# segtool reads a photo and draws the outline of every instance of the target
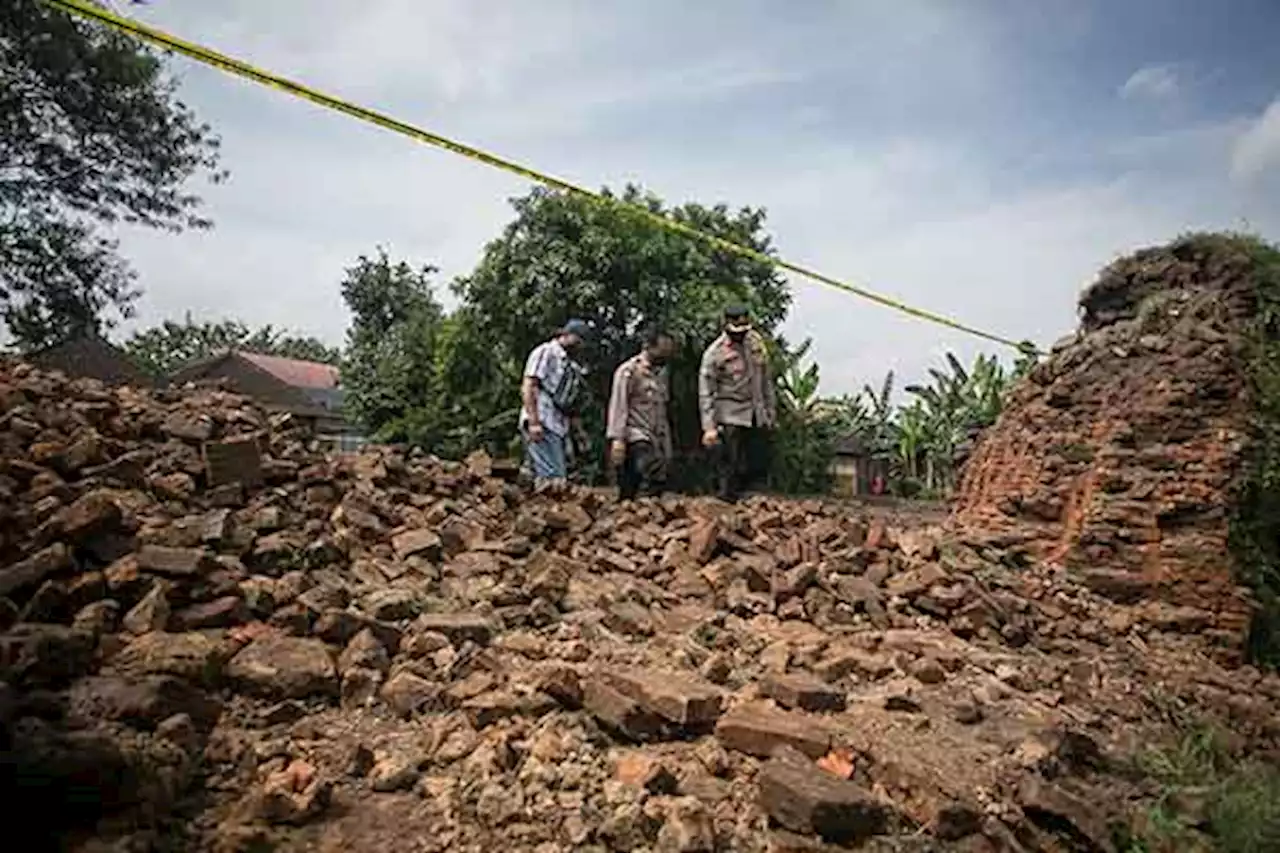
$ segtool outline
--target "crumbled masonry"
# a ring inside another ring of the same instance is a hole
[[[1240,660],[1245,654],[1258,600],[1232,556],[1229,541],[1254,447],[1258,401],[1250,386],[1255,367],[1250,341],[1261,288],[1256,246],[1249,240],[1211,235],[1195,235],[1115,261],[1083,295],[1081,331],[1057,347],[1013,393],[999,422],[982,439],[965,468],[956,503],[956,519],[966,527],[983,530],[1001,544],[1025,549],[1036,559],[1059,564],[1091,589],[1120,603],[1143,605],[1153,621],[1177,621],[1211,639],[1226,660]]]
[[[733,508],[707,498],[671,497],[619,505],[608,492],[574,488],[535,492],[517,482],[511,466],[478,453],[460,464],[384,448],[330,458],[246,399],[212,388],[148,392],[70,380],[16,363],[0,366],[0,728],[6,746],[6,804],[75,851],[650,851],[1118,851],[1115,833],[1154,792],[1132,766],[1142,748],[1167,736],[1173,707],[1222,727],[1236,756],[1280,757],[1280,678],[1238,662],[1249,597],[1232,582],[1219,509],[1237,450],[1225,432],[1239,427],[1230,344],[1213,337],[1234,307],[1197,289],[1198,273],[1165,266],[1149,274],[1187,282],[1174,299],[1199,331],[1129,329],[1096,292],[1081,341],[1058,352],[1023,389],[971,461],[954,517],[946,521],[847,503],[754,497]],[[1184,417],[1160,408],[1176,401],[1201,413]]]

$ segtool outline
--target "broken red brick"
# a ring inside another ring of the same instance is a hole
[[[780,711],[758,703],[739,706],[720,718],[715,729],[715,736],[725,747],[759,757],[769,757],[780,746],[790,746],[815,760],[828,753],[832,739],[831,732],[820,722],[795,712]]]
[[[658,716],[600,678],[591,678],[583,687],[583,707],[606,728],[632,741],[660,740],[665,731],[665,726]]]

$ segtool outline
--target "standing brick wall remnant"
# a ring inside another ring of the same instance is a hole
[[[1144,602],[1154,618],[1203,632],[1235,654],[1244,648],[1254,607],[1249,593],[1238,584],[1227,545],[1234,493],[1249,448],[1250,408],[1244,334],[1255,305],[1251,258],[1228,238],[1188,237],[1165,247],[1144,250],[1109,265],[1081,297],[1081,330],[1054,350],[1012,394],[1000,419],[983,438],[964,469],[952,520],[966,527],[1022,532],[1026,546],[1039,558],[1062,564],[1109,597]]]

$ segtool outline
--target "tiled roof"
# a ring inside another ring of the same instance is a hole
[[[237,354],[257,367],[271,374],[282,381],[294,387],[312,389],[333,389],[339,385],[339,371],[337,367],[321,363],[266,355],[238,350]]]
[[[136,365],[124,351],[95,333],[87,333],[72,337],[62,342],[30,354],[26,357],[28,361],[44,369],[58,370],[70,377],[92,377],[111,385],[128,384],[139,386],[151,386],[156,382]]]

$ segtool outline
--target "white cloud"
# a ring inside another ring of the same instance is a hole
[[[1128,99],[1170,100],[1179,95],[1183,85],[1175,65],[1164,64],[1144,66],[1133,72],[1119,90],[1120,97]]]
[[[372,0],[361,5],[325,0],[231,0],[218,4],[153,4],[136,13],[177,33],[589,187],[638,180],[668,200],[765,206],[777,245],[787,258],[1000,334],[1049,343],[1074,325],[1077,291],[1116,253],[1190,228],[1234,226],[1244,217],[1257,227],[1280,229],[1280,203],[1229,185],[1226,167],[1240,124],[1218,120],[1141,138],[1073,138],[1034,152],[1037,163],[1082,156],[1091,168],[1016,179],[1008,163],[1033,153],[1003,110],[1032,50],[1004,18],[929,0],[834,4],[780,21],[761,3],[744,3],[733,16],[712,5],[659,0],[646,4],[497,0],[482,7],[462,0]],[[143,276],[142,325],[192,312],[198,317],[232,316],[341,340],[348,319],[337,288],[344,268],[382,243],[396,256],[442,267],[441,282],[469,270],[511,216],[507,198],[528,191],[527,182],[211,70],[183,64],[184,98],[221,133],[232,180],[205,193],[215,231],[181,236],[129,231],[123,245]],[[912,379],[951,348],[968,357],[992,346],[799,279],[787,334],[812,338],[829,392],[855,390],[891,368]]]
[[[1231,174],[1238,181],[1253,181],[1274,170],[1280,170],[1280,98],[1277,98],[1237,137],[1231,156]]]

